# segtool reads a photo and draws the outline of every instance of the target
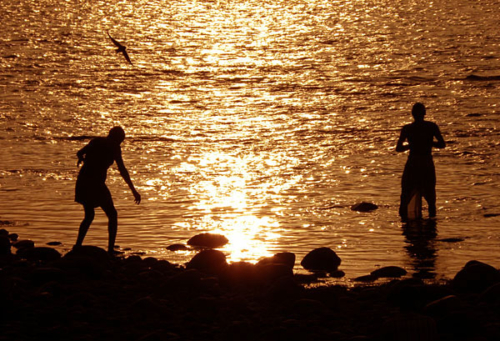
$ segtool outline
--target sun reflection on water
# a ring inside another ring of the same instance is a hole
[[[226,152],[220,151],[208,151],[204,154],[192,157],[186,162],[181,163],[174,171],[177,175],[187,170],[200,175],[201,179],[190,184],[188,190],[191,196],[198,199],[192,201],[188,209],[193,212],[198,212],[202,213],[200,217],[192,220],[189,229],[222,234],[228,238],[229,242],[223,249],[228,255],[230,261],[243,261],[255,262],[264,257],[272,255],[273,245],[277,245],[281,237],[279,223],[275,218],[274,212],[265,213],[258,209],[263,206],[266,200],[282,190],[283,184],[269,182],[264,186],[252,186],[252,174],[256,168],[266,168],[269,164],[276,164],[276,160],[248,156],[244,157],[231,155],[231,151]]]

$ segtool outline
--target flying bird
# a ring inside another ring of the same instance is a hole
[[[116,53],[117,53],[121,52],[124,56],[127,61],[132,65],[133,65],[127,52],[126,51],[126,47],[121,44],[113,38],[110,36],[109,32],[107,32],[108,36],[117,47]]]

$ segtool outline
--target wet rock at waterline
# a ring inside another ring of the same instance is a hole
[[[227,244],[229,240],[225,236],[218,234],[207,233],[203,233],[194,236],[188,240],[187,244],[191,246],[197,247],[216,248],[221,247]]]
[[[341,259],[337,255],[332,249],[326,247],[322,247],[313,250],[306,255],[301,262],[301,265],[306,269],[312,271],[321,271],[332,272],[336,271],[341,263]]]
[[[186,251],[190,249],[185,245],[183,244],[173,244],[169,246],[166,249],[173,252],[182,251]]]
[[[371,275],[377,278],[395,278],[404,276],[408,273],[407,272],[406,270],[400,267],[394,266],[386,266],[371,272]]]
[[[366,202],[362,202],[356,204],[351,207],[351,210],[361,212],[369,212],[378,209],[378,206],[375,204]]]

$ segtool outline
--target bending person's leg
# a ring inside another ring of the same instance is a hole
[[[115,253],[114,252],[114,248],[117,232],[117,212],[112,201],[102,206],[101,206],[108,218],[108,232],[109,236],[108,245],[108,252],[111,254]]]
[[[93,220],[95,215],[95,211],[93,206],[91,205],[84,205],[84,209],[85,215],[83,220],[80,226],[77,239],[75,246],[75,247],[79,247],[82,246],[83,241]]]

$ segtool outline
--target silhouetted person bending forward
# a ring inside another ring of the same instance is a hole
[[[412,109],[412,114],[414,118],[414,122],[403,127],[397,144],[396,151],[399,152],[410,150],[402,178],[402,189],[399,213],[403,220],[408,220],[408,214],[407,208],[415,192],[419,191],[426,201],[428,205],[429,217],[436,217],[436,194],[435,190],[436,180],[435,169],[432,154],[432,147],[441,148],[445,148],[445,142],[440,132],[439,128],[435,123],[423,120],[427,110],[422,103],[416,103]]]
[[[95,207],[101,207],[108,218],[108,230],[109,234],[108,253],[114,254],[114,247],[117,231],[117,212],[115,208],[111,194],[105,183],[108,169],[115,161],[121,175],[131,190],[138,205],[141,201],[141,197],[134,187],[122,158],[120,144],[125,140],[125,131],[120,127],[114,127],[110,131],[107,137],[98,137],[93,139],[83,148],[77,152],[78,160],[77,165],[83,164],[77,179],[75,193],[75,201],[83,205],[85,213],[85,216],[80,226],[75,248],[81,246],[95,215]]]

